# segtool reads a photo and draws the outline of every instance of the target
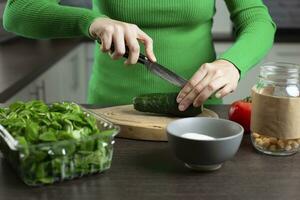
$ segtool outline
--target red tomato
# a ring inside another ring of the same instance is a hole
[[[245,132],[246,133],[250,133],[250,129],[251,111],[251,98],[249,97],[243,100],[239,100],[232,103],[229,110],[229,116],[228,114],[229,120],[234,121],[240,124],[244,128]]]

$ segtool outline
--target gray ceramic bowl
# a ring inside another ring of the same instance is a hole
[[[239,148],[243,135],[244,130],[243,127],[236,123],[228,120],[223,119],[200,117],[194,117],[190,118],[187,118],[176,120],[167,125],[168,143],[178,159],[184,162],[186,166],[195,170],[208,171],[219,169],[222,165],[223,162],[233,157]],[[183,135],[187,133],[198,133],[216,138],[213,140],[208,140],[186,139]]]

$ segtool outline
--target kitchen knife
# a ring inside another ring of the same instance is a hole
[[[149,71],[170,83],[179,87],[183,87],[187,82],[187,80],[180,76],[175,73],[167,68],[157,63],[151,62],[146,56],[141,53],[140,54],[138,59],[138,63],[140,63],[144,65]],[[129,54],[128,46],[127,48],[126,46],[126,51],[123,57],[128,58]],[[101,40],[97,38],[97,42],[101,45]],[[111,52],[115,51],[114,50],[114,47],[112,45]]]

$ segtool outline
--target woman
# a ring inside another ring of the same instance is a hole
[[[271,47],[273,42],[275,26],[266,8],[261,0],[225,0],[237,35],[237,39],[233,46],[217,58],[214,50],[211,31],[215,7],[215,1],[209,0],[164,0],[160,1],[142,0],[93,0],[93,10],[63,6],[59,5],[58,0],[8,0],[4,15],[4,26],[7,30],[26,37],[37,38],[55,38],[85,36],[93,39],[100,38],[103,46],[96,45],[95,52],[95,61],[89,87],[88,102],[106,105],[130,103],[133,97],[143,93],[166,92],[179,92],[177,100],[182,111],[192,104],[197,107],[204,103],[220,103],[223,97],[236,89],[239,79],[243,77],[247,71],[263,57]],[[148,72],[146,68],[136,63],[140,52],[144,52],[151,61],[157,61],[190,81],[179,91],[176,87]],[[129,49],[129,58],[125,61],[121,58],[125,51],[125,43]],[[127,65],[136,65],[133,67],[123,67],[123,62]],[[110,53],[110,49],[113,44],[115,51]],[[145,48],[139,48],[141,43]]]

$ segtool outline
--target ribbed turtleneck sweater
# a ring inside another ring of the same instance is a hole
[[[225,59],[234,64],[240,71],[242,76],[264,56],[271,47],[273,42],[275,27],[266,7],[261,0],[225,0],[233,23],[236,36],[236,41],[230,48],[217,57],[214,49],[212,33],[213,17],[216,11],[215,0],[93,0],[93,10],[59,5],[59,0],[8,0],[4,15],[4,26],[7,30],[26,37],[42,39],[84,36],[89,37],[88,28],[97,17],[107,17],[125,22],[136,24],[154,40],[154,49],[158,62],[184,77],[188,79],[196,72],[203,63],[211,62],[217,59]],[[130,104],[133,97],[143,93],[168,92],[178,92],[180,89],[148,72],[140,63],[133,66],[124,66],[124,60],[113,61],[108,55],[101,52],[99,46],[95,43],[95,60],[90,81],[88,99],[89,103],[95,103],[105,105]],[[220,103],[217,99],[213,98],[206,103]]]

